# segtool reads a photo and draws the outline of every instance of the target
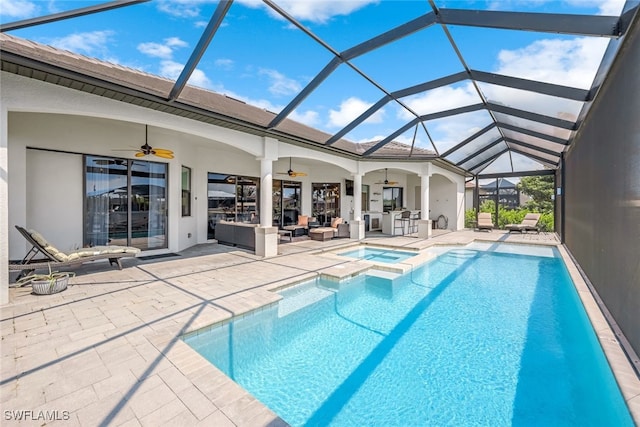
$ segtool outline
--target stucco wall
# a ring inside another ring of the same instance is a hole
[[[640,150],[640,49],[640,26],[636,19],[635,28],[628,35],[622,50],[601,90],[598,99],[587,116],[581,131],[575,141],[574,148],[566,155],[564,192],[565,202],[565,241],[568,248],[575,257],[636,352],[640,353]]]

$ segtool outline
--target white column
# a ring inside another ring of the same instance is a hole
[[[354,182],[354,220],[358,221],[362,220],[362,174],[353,174]]]
[[[420,176],[421,180],[421,218],[418,223],[418,238],[429,238],[432,234],[432,228],[431,221],[429,218],[429,202],[431,167],[430,163],[428,163],[423,167],[423,172]]]
[[[9,235],[8,216],[9,212],[8,193],[8,112],[5,106],[0,108],[0,306],[9,303],[9,278],[8,271]]]
[[[365,236],[365,225],[362,219],[362,174],[358,173],[352,174],[354,181],[354,218],[351,222],[350,227],[350,238],[356,240],[362,240]]]
[[[260,227],[273,227],[273,222],[272,218],[273,214],[273,160],[262,158],[260,161],[261,170],[260,203]]]
[[[429,189],[430,181],[430,175],[421,175],[421,219],[425,220],[429,219],[429,201],[430,187]]]
[[[263,140],[263,155],[259,157],[261,173],[260,198],[260,226],[255,229],[255,254],[259,256],[268,257],[274,256],[278,254],[278,228],[273,226],[273,163],[278,157],[278,141],[272,138],[265,137]]]

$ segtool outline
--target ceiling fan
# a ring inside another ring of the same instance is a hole
[[[291,158],[290,156],[289,166],[289,170],[286,172],[276,172],[279,174],[283,175],[285,174],[291,177],[300,177],[307,176],[307,173],[294,171],[293,172],[291,162]]]
[[[173,159],[174,157],[173,151],[171,150],[160,148],[155,148],[151,147],[148,143],[148,125],[145,125],[145,143],[138,149],[134,149],[135,152],[134,157],[143,157],[149,155],[155,155],[155,156],[167,159]],[[114,150],[117,151],[133,151],[131,150]]]
[[[389,181],[387,175],[387,168],[385,168],[385,179],[386,180],[382,181],[375,182],[375,184],[394,185],[398,184],[398,182],[396,181]]]

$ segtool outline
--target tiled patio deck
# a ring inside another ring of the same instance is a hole
[[[0,400],[3,410],[3,425],[42,425],[49,418],[32,419],[43,416],[56,416],[55,425],[145,425],[268,426],[286,425],[277,416],[179,340],[180,335],[277,301],[279,297],[269,290],[341,265],[344,273],[359,270],[358,262],[322,255],[321,251],[355,243],[345,238],[324,242],[307,240],[280,245],[280,256],[264,260],[246,251],[214,244],[199,245],[175,257],[146,261],[135,259],[125,260],[123,271],[114,270],[105,263],[82,266],[69,289],[57,295],[39,297],[31,294],[29,288],[11,288],[9,304],[1,308],[1,365]],[[582,281],[574,277],[581,295],[587,297],[586,306],[636,419],[640,421],[640,383],[609,328]],[[462,231],[453,233],[441,232],[427,241],[411,237],[386,237],[370,235],[364,241],[422,249],[438,243],[465,244],[475,239],[542,244],[559,244],[556,234],[514,234]],[[20,415],[28,419],[20,423],[12,419]]]

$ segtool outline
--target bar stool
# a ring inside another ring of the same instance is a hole
[[[409,234],[416,233],[418,232],[418,221],[420,220],[421,216],[421,212],[419,211],[416,213],[411,215],[409,226]]]
[[[396,235],[396,231],[399,227],[403,233],[400,234],[405,235],[405,224],[407,228],[408,233],[411,221],[411,211],[407,210],[395,215],[394,220],[393,235]]]

